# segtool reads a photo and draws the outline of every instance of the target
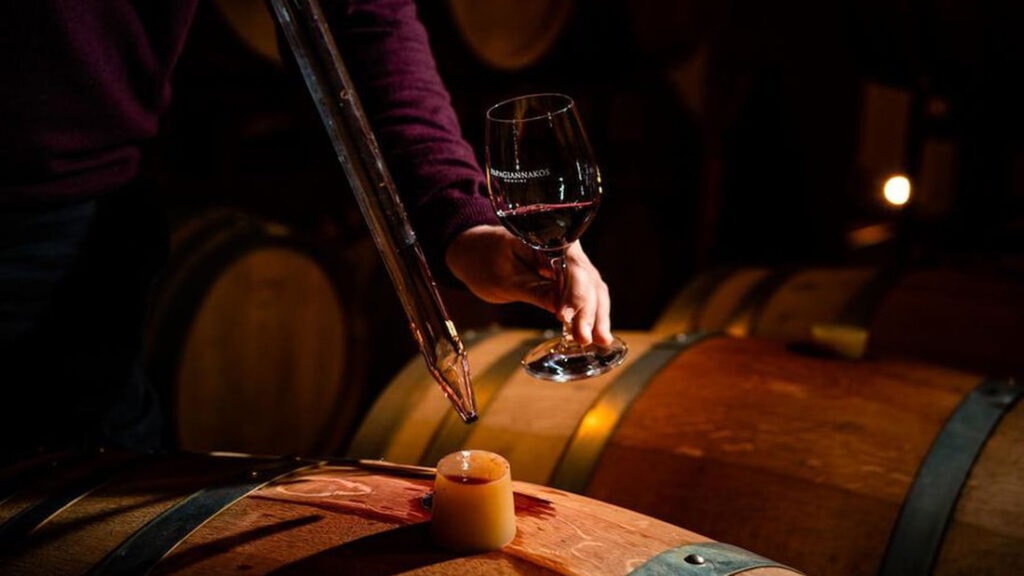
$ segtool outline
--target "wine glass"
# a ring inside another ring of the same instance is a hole
[[[599,206],[602,194],[599,170],[572,98],[562,94],[549,93],[526,95],[501,102],[488,109],[486,117],[486,167],[489,195],[499,220],[508,230],[547,258],[552,269],[556,287],[556,311],[571,292],[570,278],[566,271],[566,252],[590,224]],[[604,373],[622,363],[628,347],[617,337],[610,346],[581,345],[572,338],[571,318],[565,318],[563,323],[561,336],[544,342],[529,352],[522,361],[527,372],[537,378],[560,382],[590,377]]]

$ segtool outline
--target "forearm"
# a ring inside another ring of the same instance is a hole
[[[487,198],[481,171],[471,148],[462,137],[458,121],[430,51],[426,30],[419,21],[412,0],[352,0],[332,3],[332,22],[342,55],[353,79],[420,241],[433,265],[444,263],[443,251],[459,233],[475,225],[497,222]]]

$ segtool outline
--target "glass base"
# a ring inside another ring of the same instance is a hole
[[[612,344],[608,347],[593,345],[581,346],[571,341],[564,343],[561,338],[554,338],[540,344],[529,352],[522,361],[524,368],[531,376],[548,381],[562,382],[592,377],[602,374],[622,364],[628,352],[628,347],[621,339],[615,338]]]

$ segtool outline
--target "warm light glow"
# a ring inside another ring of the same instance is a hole
[[[908,178],[902,175],[897,175],[889,178],[885,183],[883,189],[883,193],[886,200],[891,204],[895,206],[903,206],[909,201],[911,193],[911,184]]]
[[[894,233],[890,224],[884,223],[865,226],[851,230],[847,234],[847,241],[850,246],[856,248],[863,248],[884,243],[892,239]]]

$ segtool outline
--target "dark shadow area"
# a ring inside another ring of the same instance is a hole
[[[319,515],[310,515],[259,527],[245,531],[233,537],[220,539],[202,545],[191,547],[184,551],[176,553],[160,563],[160,570],[169,573],[176,573],[210,558],[224,554],[237,547],[320,521],[323,517]]]
[[[429,530],[429,522],[397,528],[348,542],[295,562],[270,573],[275,576],[338,573],[358,574],[368,576],[391,576],[448,561],[460,556],[433,545]]]

